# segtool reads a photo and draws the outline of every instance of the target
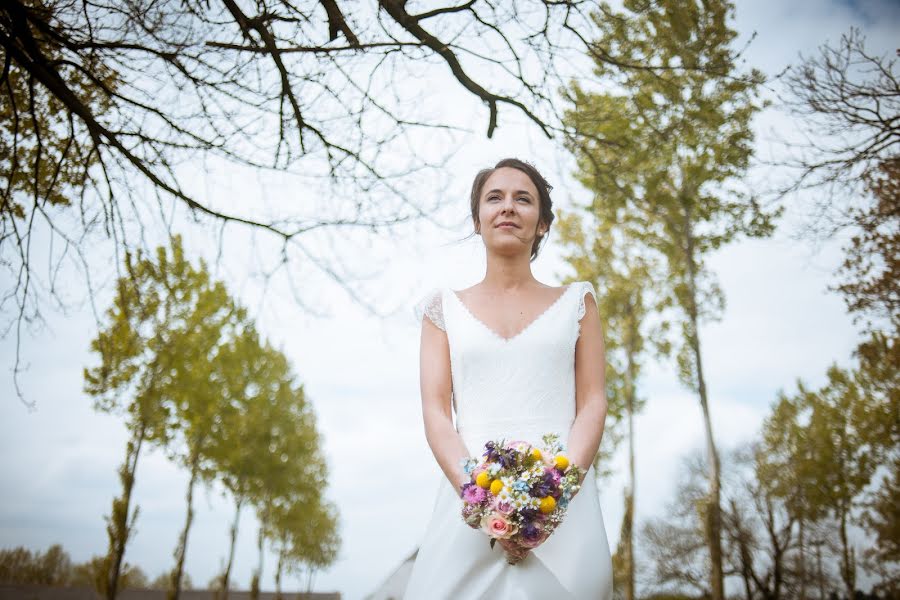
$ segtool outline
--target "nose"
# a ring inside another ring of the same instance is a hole
[[[514,212],[515,204],[514,195],[508,195],[503,198],[501,211],[505,214],[507,213]]]

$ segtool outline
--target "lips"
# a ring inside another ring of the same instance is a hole
[[[519,228],[519,226],[514,223],[508,222],[502,222],[495,227],[500,228],[507,226],[514,228]]]

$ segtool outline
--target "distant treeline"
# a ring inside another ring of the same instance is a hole
[[[91,587],[99,590],[107,574],[105,567],[105,557],[97,556],[83,563],[75,563],[61,545],[55,543],[44,552],[30,550],[22,546],[0,550],[0,583],[11,584],[33,584],[63,587]],[[169,572],[163,573],[151,581],[139,566],[126,564],[120,577],[121,589],[169,589]],[[189,577],[185,573],[183,587],[187,589],[194,589]]]

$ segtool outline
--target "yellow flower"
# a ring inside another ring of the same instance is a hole
[[[486,471],[482,471],[477,475],[476,479],[476,483],[480,488],[488,489],[491,485],[491,480],[490,476]]]
[[[490,490],[492,494],[496,496],[500,494],[504,487],[502,481],[498,480],[494,480],[490,485]]]
[[[561,454],[555,457],[554,463],[557,468],[564,471],[569,465],[569,460],[565,455]]]
[[[535,460],[539,460],[542,458],[542,454],[538,448],[532,448],[531,455],[534,459]]]
[[[552,496],[548,496],[541,499],[539,508],[542,513],[545,514],[551,513],[556,507],[556,501]]]

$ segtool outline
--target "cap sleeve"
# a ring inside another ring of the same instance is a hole
[[[578,301],[577,319],[580,321],[585,315],[585,295],[589,293],[593,296],[595,303],[597,303],[596,293],[592,283],[587,281],[582,281],[574,283],[577,287]]]
[[[585,302],[585,298],[587,294],[593,296],[595,303],[597,303],[597,299],[593,283],[586,281],[575,282],[575,283],[578,300],[577,301],[578,336],[580,336],[581,330],[581,324],[580,322],[585,315],[586,311]]]
[[[416,304],[414,309],[417,321],[421,321],[426,316],[431,320],[433,324],[442,330],[446,330],[443,316],[442,297],[441,290],[436,289],[431,291]]]

